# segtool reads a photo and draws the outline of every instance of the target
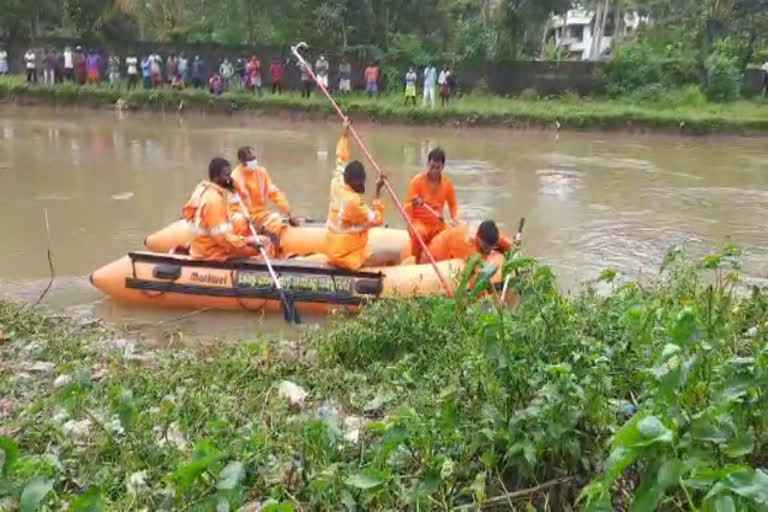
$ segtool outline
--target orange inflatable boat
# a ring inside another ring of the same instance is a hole
[[[258,259],[243,259],[223,262],[193,259],[185,255],[170,254],[170,250],[189,241],[186,222],[180,220],[149,236],[144,243],[153,252],[133,252],[95,271],[90,278],[92,285],[117,301],[167,307],[226,309],[240,309],[272,312],[281,310],[280,296],[271,279],[265,261]],[[287,228],[281,240],[282,251],[299,257],[271,260],[282,286],[300,312],[325,313],[336,310],[358,311],[362,304],[381,298],[414,297],[445,294],[439,278],[432,265],[401,264],[410,254],[409,236],[406,230],[375,228],[370,231],[369,242],[377,267],[351,271],[329,266],[322,255],[326,231],[324,225],[308,224],[303,226]],[[437,263],[439,270],[449,281],[449,286],[454,292],[465,263],[459,259]],[[500,268],[504,256],[495,253],[496,262]],[[498,285],[501,278],[500,270],[493,281]]]
[[[134,252],[109,264],[93,273],[90,278],[94,286],[117,301],[168,307],[227,309],[241,309],[257,311],[280,311],[280,297],[262,260],[250,259],[221,262],[192,259],[188,256],[142,252]],[[301,312],[326,313],[335,310],[358,311],[361,304],[381,298],[412,297],[444,294],[439,279],[432,265],[401,265],[349,271],[302,259],[273,260],[273,266],[284,289]],[[449,280],[454,291],[465,263],[459,259],[437,263],[440,270]]]
[[[283,233],[280,241],[282,253],[286,255],[297,256],[306,256],[312,254],[322,254],[324,250],[326,229],[323,223],[309,221],[301,226],[295,227],[288,226]],[[403,229],[396,229],[382,227],[370,229],[369,234],[369,245],[382,265],[399,263],[410,256],[410,245],[408,232]],[[186,221],[179,220],[152,234],[145,239],[145,245],[149,251],[160,253],[168,253],[176,247],[188,243],[192,234]]]

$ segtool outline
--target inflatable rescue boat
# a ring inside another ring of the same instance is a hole
[[[253,258],[224,261],[198,260],[185,255],[171,254],[172,249],[188,241],[186,222],[180,220],[147,238],[145,243],[153,252],[133,252],[95,271],[90,277],[92,285],[116,301],[162,307],[176,307],[198,309],[238,309],[273,312],[281,310],[280,294],[272,281],[265,261]],[[400,298],[445,295],[440,279],[432,264],[402,264],[410,254],[409,236],[405,230],[375,228],[370,231],[369,242],[377,267],[351,271],[328,265],[321,254],[325,238],[325,226],[307,225],[288,228],[281,239],[282,252],[300,256],[270,260],[282,287],[301,313],[326,313],[336,310],[357,312],[362,304],[382,298]],[[436,264],[452,291],[456,290],[465,263],[461,260],[449,260]],[[501,268],[502,254],[493,254],[499,260],[494,262]],[[501,280],[500,269],[493,281],[498,286]]]
[[[136,303],[164,307],[227,309],[240,309],[258,311],[281,311],[280,294],[273,284],[264,260],[250,259],[221,262],[192,259],[188,256],[143,252],[134,252],[107,265],[93,273],[90,278],[93,285],[107,295],[120,302]],[[358,311],[361,304],[382,298],[430,296],[444,294],[439,278],[432,265],[400,265],[349,271],[302,259],[271,261],[282,286],[300,312],[327,313],[335,310]],[[438,263],[438,267],[454,291],[464,265],[462,260],[451,260]]]

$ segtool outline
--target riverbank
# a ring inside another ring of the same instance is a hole
[[[589,510],[666,509],[734,510],[768,504],[768,475],[759,469],[768,461],[768,359],[766,349],[768,298],[758,291],[741,299],[734,296],[736,251],[730,249],[699,262],[683,263],[674,250],[656,284],[618,284],[610,271],[600,276],[609,294],[598,295],[590,288],[577,297],[561,295],[548,268],[512,255],[506,265],[522,272],[511,284],[526,300],[513,310],[499,310],[491,303],[470,303],[468,299],[380,302],[355,319],[340,318],[329,329],[310,331],[301,342],[226,344],[201,349],[178,347],[145,349],[104,326],[78,326],[68,320],[4,302],[0,306],[0,460],[0,504],[26,503],[31,511],[43,502],[58,510],[67,501],[73,510],[273,510],[474,510],[521,506],[564,511],[578,505]]]
[[[469,95],[453,99],[449,107],[432,109],[404,106],[402,96],[384,96],[374,101],[357,93],[341,99],[342,108],[354,119],[379,122],[460,126],[494,126],[551,130],[605,130],[677,133],[696,135],[713,134],[737,134],[748,135],[768,133],[768,102],[760,100],[725,103],[708,103],[702,95],[683,91],[652,99],[641,99],[637,101],[582,98],[572,95],[549,99],[538,99],[529,95],[524,98],[507,98],[479,95]],[[187,89],[179,91],[170,89],[125,91],[103,86],[77,86],[65,84],[55,86],[29,85],[16,76],[0,78],[0,100],[20,104],[80,105],[93,107],[178,112],[189,110],[223,113],[246,112],[314,118],[326,118],[334,115],[328,101],[316,94],[309,101],[292,92],[275,97],[267,92],[261,96],[241,92],[229,93],[216,97],[203,90]]]

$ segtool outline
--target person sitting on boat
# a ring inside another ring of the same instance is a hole
[[[422,247],[413,231],[418,234],[427,246],[440,233],[448,227],[442,213],[447,205],[451,219],[455,224],[457,216],[457,205],[454,187],[449,177],[443,175],[446,157],[444,150],[435,147],[428,155],[428,167],[426,171],[418,174],[410,182],[404,208],[415,230],[409,232],[411,239],[411,253],[417,261],[421,261]]]
[[[330,204],[328,216],[325,253],[329,264],[345,269],[356,270],[364,267],[373,254],[368,245],[368,229],[383,225],[384,205],[380,199],[381,190],[384,185],[383,177],[377,181],[376,197],[369,208],[364,199],[366,176],[364,165],[356,160],[349,163],[348,126],[345,122],[344,130],[337,146],[337,154],[336,169],[332,179],[330,193]]]
[[[222,261],[233,258],[255,256],[260,245],[269,245],[269,239],[260,236],[256,238],[234,234],[229,212],[230,205],[233,201],[234,189],[229,161],[218,157],[211,160],[209,167],[209,180],[203,181],[197,186],[189,200],[182,209],[183,218],[187,220],[194,234],[189,251],[192,258]]]
[[[436,261],[443,261],[453,259],[461,259],[465,261],[475,254],[479,254],[485,259],[495,251],[504,253],[510,250],[513,245],[519,244],[519,240],[513,241],[501,234],[494,220],[487,220],[477,225],[462,224],[445,229],[434,238],[429,245],[429,249]]]
[[[251,221],[258,233],[268,236],[278,251],[280,237],[287,224],[283,222],[282,214],[287,216],[290,224],[296,226],[298,222],[291,213],[291,207],[285,195],[273,182],[267,169],[259,164],[256,158],[254,149],[249,146],[239,148],[237,156],[240,163],[232,173],[232,179],[235,190],[246,206]],[[249,234],[248,220],[244,216],[238,200],[231,205],[232,218],[236,233],[245,236]],[[272,202],[280,213],[270,211],[268,207],[268,201]]]

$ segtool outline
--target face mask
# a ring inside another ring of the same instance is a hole
[[[252,159],[247,162],[246,167],[249,169],[257,169],[258,167],[258,162],[256,159]]]

